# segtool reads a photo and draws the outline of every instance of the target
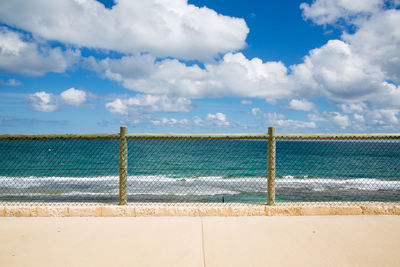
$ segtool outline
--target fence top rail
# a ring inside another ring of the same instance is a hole
[[[126,135],[127,139],[190,139],[194,140],[209,139],[217,139],[221,140],[226,139],[267,139],[268,135],[264,133],[265,134],[128,134]]]
[[[119,139],[121,135],[117,134],[19,134],[15,135],[11,134],[4,134],[0,135],[0,140],[104,140]]]
[[[278,134],[275,136],[276,140],[373,140],[390,139],[397,140],[395,139],[400,139],[400,134],[394,133],[390,134]]]
[[[392,140],[400,140],[400,134],[395,133],[391,134],[275,134],[275,140],[379,140],[383,139]],[[204,140],[216,139],[218,140],[241,139],[268,139],[268,133],[264,133],[260,134],[127,134],[126,139],[181,139]],[[118,132],[114,134],[0,134],[0,140],[106,140],[119,139],[120,135]]]

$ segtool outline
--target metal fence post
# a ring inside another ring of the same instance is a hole
[[[269,127],[268,130],[268,174],[267,205],[274,205],[275,201],[275,172],[276,150],[275,131],[275,127]]]
[[[128,151],[127,140],[126,135],[129,129],[125,126],[121,126],[120,129],[120,158],[119,179],[119,205],[126,205],[127,203],[127,193],[126,195],[127,187],[127,173]]]

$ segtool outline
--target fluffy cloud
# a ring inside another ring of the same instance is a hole
[[[314,23],[322,25],[325,24],[331,24],[336,22],[340,19],[349,20],[357,16],[367,16],[379,11],[383,7],[385,0],[363,0],[359,1],[349,0],[316,0],[310,5],[307,3],[303,3],[299,6],[302,9],[304,18],[311,19]]]
[[[317,127],[316,123],[313,121],[309,121],[295,120],[287,119],[284,114],[274,112],[270,113],[264,113],[261,109],[257,108],[253,108],[251,111],[252,115],[254,115],[258,120],[267,118],[266,119],[266,123],[270,126],[274,126],[278,127],[282,129],[292,130],[301,129],[313,129]]]
[[[310,6],[306,4],[302,5],[304,16],[319,24],[334,23],[340,18],[355,26],[356,31],[352,33],[344,32],[341,40],[332,40],[322,47],[312,50],[306,58],[304,63],[292,67],[295,79],[302,90],[311,88],[314,94],[322,94],[333,102],[358,103],[363,102],[367,105],[377,108],[398,108],[400,104],[400,89],[398,85],[400,81],[400,32],[398,26],[400,22],[400,10],[388,7],[399,6],[399,1],[377,1],[373,0],[359,1],[342,1],[317,0]]]
[[[398,25],[400,25],[400,10],[396,9],[392,9],[390,10],[384,10],[370,17],[369,19],[361,21],[357,24],[358,29],[354,34],[344,33],[343,40],[351,44],[352,49],[358,53],[364,58],[368,60],[369,64],[374,65],[379,67],[385,75],[386,79],[399,83],[400,81],[400,31]]]
[[[397,116],[400,112],[399,110],[382,109],[380,110],[375,110],[375,111],[368,114],[370,118],[373,125],[380,126],[390,126],[388,125],[394,126],[398,126],[399,124],[399,120]]]
[[[64,105],[79,106],[87,100],[87,94],[85,91],[74,89],[76,88],[70,88],[70,89],[63,91],[59,96],[43,91],[38,92],[31,94],[27,97],[27,102],[31,109],[36,111],[45,112],[52,112],[57,111],[60,107]]]
[[[268,121],[269,124],[284,129],[291,129],[289,130],[298,129],[303,129],[316,128],[317,126],[314,121],[309,122],[305,121],[295,120],[286,119],[284,115],[283,114],[275,113],[268,113],[264,115],[267,117]]]
[[[181,128],[190,128],[194,126],[207,127],[213,126],[222,127],[226,127],[231,126],[231,122],[227,120],[226,115],[220,112],[214,114],[208,113],[206,117],[202,118],[198,116],[196,116],[191,119],[184,118],[184,119],[167,118],[155,119],[150,120],[151,124],[158,126],[180,127]]]
[[[304,58],[303,63],[287,67],[281,62],[264,62],[258,58],[248,59],[241,53],[227,53],[221,60],[205,64],[203,68],[198,65],[187,65],[175,59],[158,60],[150,54],[139,54],[113,59],[106,58],[100,61],[90,58],[86,60],[87,66],[100,73],[106,78],[120,82],[126,88],[148,94],[161,94],[191,98],[218,97],[241,97],[264,98],[270,104],[279,99],[291,99],[289,108],[308,111],[315,110],[315,105],[305,99],[322,97],[342,108],[346,105],[360,103],[377,108],[389,107],[397,109],[400,105],[400,87],[396,84],[400,70],[400,32],[396,26],[400,23],[400,11],[393,9],[387,10],[375,0],[357,5],[349,1],[325,1],[321,0],[308,7],[316,10],[319,5],[324,6],[323,12],[333,11],[332,17],[337,17],[336,9],[331,7],[333,5],[348,10],[349,14],[370,14],[361,20],[353,20],[358,25],[354,34],[345,33],[342,40],[331,40],[321,47],[311,50]],[[303,9],[306,18],[314,18],[310,15],[303,4]],[[336,19],[328,19],[329,23]],[[245,100],[241,103],[249,103]]]
[[[48,40],[54,40],[83,47],[108,49],[126,53],[149,52],[157,56],[169,56],[188,59],[210,58],[218,54],[237,50],[243,48],[249,30],[244,20],[221,15],[212,10],[205,7],[199,8],[193,5],[188,4],[186,0],[175,0],[171,1],[163,0],[118,0],[112,9],[107,9],[100,3],[94,0],[46,0],[36,1],[15,0],[11,1],[0,1],[0,21],[9,25],[20,28],[40,36]]]
[[[324,97],[337,104],[367,101],[380,105],[398,106],[400,102],[400,88],[387,80],[391,77],[382,65],[386,62],[385,58],[381,58],[381,64],[371,60],[371,56],[358,49],[351,43],[341,40],[331,40],[322,47],[311,50],[304,59],[304,63],[290,66],[290,73],[282,62],[264,62],[258,58],[248,59],[241,53],[228,53],[219,61],[207,64],[202,68],[197,65],[187,65],[177,60],[172,59],[158,60],[150,54],[127,56],[117,59],[105,59],[100,61],[90,58],[85,62],[90,68],[99,72],[106,78],[120,82],[126,88],[148,94],[162,94],[180,96],[188,98],[219,97],[246,97],[263,98],[270,102],[279,99],[298,97],[292,101],[289,107],[296,109],[300,108],[310,110],[312,104],[304,99],[311,97]],[[391,62],[395,62],[397,56],[393,54]],[[400,44],[393,44],[400,49]],[[398,54],[397,50],[392,51]]]
[[[67,90],[62,92],[60,95],[61,98],[67,105],[78,106],[80,105],[87,100],[87,95],[85,91],[74,89],[76,88],[71,88]]]
[[[190,123],[191,122],[187,119],[183,119],[179,120],[174,118],[169,119],[167,118],[162,118],[158,120],[150,120],[150,121],[153,125],[160,126],[168,126],[172,127],[176,126],[181,127],[185,127],[189,125]]]
[[[368,110],[363,114],[359,114],[355,113],[353,116],[354,121],[351,123],[354,129],[362,131],[378,132],[385,131],[400,131],[400,121],[398,117],[400,110],[398,109],[376,109],[374,110]]]
[[[108,111],[112,113],[128,116],[131,114],[143,113],[166,112],[188,112],[190,109],[192,104],[190,100],[182,97],[171,97],[164,95],[147,95],[139,94],[134,97],[123,99],[118,98],[111,102],[105,104],[105,106]]]
[[[42,92],[37,92],[28,96],[27,100],[29,105],[33,110],[43,112],[52,112],[57,111],[59,107],[53,94],[46,93],[45,91],[40,91]]]
[[[37,76],[42,75],[48,72],[55,72],[60,73],[66,71],[68,67],[75,63],[80,58],[80,51],[68,49],[69,50],[64,51],[59,48],[52,48],[45,45],[39,44],[25,36],[17,32],[11,31],[4,27],[0,27],[0,71],[8,73],[15,73],[32,76]]]
[[[294,110],[303,111],[311,111],[316,109],[316,107],[313,103],[308,101],[304,99],[292,99],[289,103],[288,109],[289,108]]]
[[[158,61],[152,56],[148,54],[143,55],[127,56],[117,59],[105,59],[101,61],[97,61],[90,57],[86,62],[88,68],[101,72],[104,77],[121,82],[124,87],[132,90],[150,94],[160,94],[177,95],[190,98],[236,96],[254,97],[272,99],[276,99],[286,97],[292,94],[287,75],[287,68],[280,62],[263,62],[257,58],[249,60],[241,53],[232,54],[228,53],[220,61],[209,64],[205,64],[205,69],[201,68],[197,65],[188,66],[183,63],[173,59],[169,59]]]
[[[366,104],[362,102],[358,103],[353,103],[347,104],[343,104],[339,107],[346,113],[364,113],[366,109]]]
[[[83,60],[87,68],[101,73],[102,77],[119,82],[124,88],[143,93],[131,98],[118,98],[106,104],[107,111],[138,120],[142,115],[157,112],[183,112],[191,110],[191,98],[220,97],[261,98],[271,103],[278,99],[290,99],[288,107],[295,110],[312,111],[309,122],[286,119],[282,114],[267,115],[269,122],[281,127],[316,128],[315,122],[321,121],[341,129],[348,129],[356,123],[365,127],[398,125],[398,111],[400,107],[400,29],[400,9],[390,9],[396,2],[377,0],[353,1],[316,0],[311,4],[302,4],[303,16],[319,24],[341,24],[344,30],[350,24],[352,32],[344,32],[340,40],[331,40],[324,45],[309,52],[302,63],[286,67],[282,62],[265,62],[258,58],[248,59],[242,53],[230,52],[242,47],[248,30],[244,21],[219,15],[211,10],[188,5],[185,0],[163,1],[133,1],[121,0],[110,10],[93,0],[60,1],[56,4],[48,0],[38,2],[17,0],[0,2],[0,21],[25,29],[44,38],[92,48],[97,47],[115,50],[128,54],[119,58],[98,60],[91,57]],[[50,71],[63,72],[79,57],[79,51],[55,49],[26,35],[1,27],[0,32],[0,71],[21,73],[27,75],[40,75]],[[39,91],[29,97],[32,108],[46,112],[57,110],[60,105],[81,105],[88,96],[72,89],[58,96]],[[232,125],[222,112],[188,120],[190,124],[227,126]],[[311,98],[325,98],[346,114],[335,112],[317,113]],[[181,58],[209,58],[217,53],[229,51],[221,59],[200,64],[187,64],[172,58],[157,58],[164,55]],[[158,125],[179,125],[179,119],[153,120]],[[23,8],[17,12],[9,12],[23,2]],[[258,116],[262,110],[254,108],[251,113]],[[242,100],[241,104],[251,104],[251,100]],[[47,3],[44,8],[38,9],[39,3]],[[40,18],[33,22],[33,18]]]
[[[354,52],[349,44],[339,40],[330,40],[327,44],[322,47],[310,51],[309,55],[306,56],[303,63],[292,67],[294,78],[299,86],[299,90],[304,91],[304,94],[324,95],[331,100],[340,102],[352,100],[361,100],[365,99],[370,95],[379,92],[379,90],[385,90],[384,85],[384,73],[376,66],[369,64],[368,60]]]
[[[107,102],[105,106],[108,111],[115,114],[126,115],[128,114],[128,106],[120,99],[118,98],[113,101],[108,103]]]
[[[346,115],[341,115],[341,114],[337,112],[333,112],[331,118],[332,123],[341,129],[346,129],[350,124],[349,117]]]
[[[213,114],[209,113],[207,116],[207,121],[211,122],[211,123],[216,125],[219,126],[229,126],[230,124],[230,122],[226,120],[226,115],[220,112],[215,113],[217,114]]]
[[[347,115],[343,115],[338,112],[328,112],[324,111],[322,114],[314,113],[312,113],[308,114],[308,118],[312,121],[328,122],[328,123],[334,127],[337,127],[341,129],[345,129],[349,127],[351,123],[349,118]]]

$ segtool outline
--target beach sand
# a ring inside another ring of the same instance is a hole
[[[89,217],[44,218],[6,217],[0,218],[0,266],[400,266],[400,216],[387,216],[327,216],[277,217],[147,217],[125,218],[119,217],[109,218]]]

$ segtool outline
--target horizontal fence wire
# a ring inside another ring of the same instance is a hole
[[[128,160],[126,195],[128,203],[146,203],[150,202],[177,203],[267,203],[268,134],[127,134]],[[276,134],[275,203],[306,202],[311,204],[323,202],[400,201],[400,135],[396,134],[298,135]],[[119,184],[120,134],[94,134],[92,135],[0,135],[0,202],[55,203],[74,202],[119,203]]]

